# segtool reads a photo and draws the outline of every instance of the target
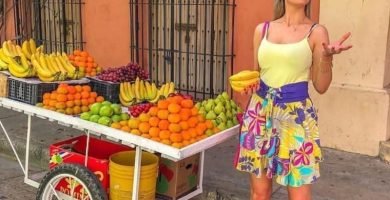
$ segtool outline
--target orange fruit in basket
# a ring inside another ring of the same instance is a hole
[[[176,114],[174,113],[179,113],[181,108],[179,104],[175,103],[170,103],[168,107],[168,111],[171,113]]]
[[[169,124],[168,120],[160,120],[158,126],[160,130],[168,130],[169,126]]]
[[[159,110],[157,114],[157,117],[160,119],[168,119],[169,111],[167,110]]]
[[[150,108],[148,114],[151,116],[157,116],[158,110],[159,110],[158,107],[154,106]]]
[[[82,85],[82,90],[86,92],[91,92],[92,89],[91,88],[89,85],[84,85],[83,87]]]
[[[69,115],[73,115],[73,108],[66,108],[65,113],[65,114]]]
[[[67,89],[69,94],[75,94],[77,91],[74,86],[68,86]]]
[[[198,136],[201,135],[203,135],[206,130],[207,130],[207,127],[205,123],[198,123],[196,127],[196,131]]]
[[[86,67],[91,69],[91,73],[93,68],[93,63],[87,62],[86,65]]]
[[[190,142],[190,144],[196,143],[197,141],[195,138],[191,138],[189,142]]]
[[[81,51],[79,50],[75,50],[74,49],[73,54],[77,56],[80,55]]]
[[[138,119],[142,122],[149,122],[150,116],[149,115],[145,113],[141,113],[138,118],[140,118]]]
[[[159,134],[159,138],[163,140],[165,139],[169,139],[170,138],[170,134],[172,134],[167,130],[160,130]]]
[[[88,112],[89,111],[89,107],[84,105],[81,107],[81,111],[84,112]]]
[[[198,136],[196,139],[199,141],[207,138],[207,136],[205,135],[200,135],[202,136]]]
[[[85,71],[87,72],[85,73],[91,73],[92,72],[92,68],[87,66]]]
[[[99,95],[95,92],[90,92],[90,97],[95,98]]]
[[[80,100],[81,98],[81,93],[75,93],[74,96],[75,101],[76,100]]]
[[[89,104],[89,103],[88,99],[83,99],[82,98],[81,103],[83,106],[88,106]]]
[[[86,58],[90,55],[85,51],[81,51],[80,53],[80,57],[81,56],[85,58]]]
[[[130,132],[130,128],[127,126],[123,126],[120,128],[122,131],[129,132]]]
[[[97,75],[97,73],[93,71],[90,73],[91,78],[92,77],[93,77]]]
[[[127,120],[123,120],[118,123],[122,126],[128,125],[128,121]]]
[[[148,122],[141,122],[139,125],[138,129],[139,129],[141,133],[149,133],[150,125]]]
[[[68,59],[72,61],[73,59],[74,61],[75,56],[71,54],[68,56]]]
[[[74,100],[75,99],[73,94],[68,94],[66,95],[67,99],[68,100]]]
[[[184,140],[182,141],[183,147],[187,146],[191,144],[189,140]]]
[[[50,108],[51,107],[55,107],[57,102],[56,100],[50,100],[49,103]]]
[[[183,148],[184,144],[183,146],[183,143],[176,143],[176,142],[170,145],[173,147],[178,148],[178,149]]]
[[[179,114],[169,114],[168,117],[168,121],[172,123],[176,123],[180,122],[181,119]]]
[[[64,94],[57,94],[57,101],[60,102],[66,102],[67,100],[67,96]]]
[[[76,65],[80,67],[78,68],[86,68],[86,64],[85,63],[80,61],[81,62],[76,62]],[[84,69],[84,71],[85,71],[85,70]]]
[[[65,110],[63,109],[55,109],[54,111],[64,114],[66,114]]]
[[[159,121],[160,121],[159,118],[155,117],[150,117],[149,120],[149,124],[153,127],[158,127]]]
[[[199,114],[197,117],[199,122],[205,122],[205,119],[203,115]]]
[[[44,93],[43,98],[43,100],[50,99],[51,95],[50,93]]]
[[[190,133],[189,132],[189,131],[183,130],[181,133],[184,141],[185,140],[190,140],[192,138]]]
[[[73,108],[73,112],[76,116],[77,115],[81,113],[81,107],[79,106],[74,106]]]
[[[183,121],[179,122],[180,125],[182,130],[186,130],[190,127],[189,126],[187,121]]]
[[[180,104],[180,102],[179,102],[173,97],[169,97],[165,100],[167,101],[171,104],[177,103],[175,104]]]
[[[167,109],[169,105],[169,102],[166,100],[160,100],[159,102],[158,100],[157,107],[160,109]]]
[[[153,140],[157,142],[161,142],[161,139],[157,137],[152,137],[151,140]]]
[[[99,68],[100,72],[101,71],[103,70],[99,67],[98,67],[97,63],[93,63],[93,67],[95,68]]]
[[[75,107],[76,106],[81,106],[82,105],[81,100],[78,99],[74,100]]]
[[[159,132],[160,132],[159,128],[155,127],[151,127],[149,130],[149,134],[152,138],[155,137],[159,137]]]
[[[150,139],[151,137],[149,134],[145,133],[141,135],[142,137]]]
[[[69,85],[66,83],[60,83],[58,87],[62,87],[67,88]]]
[[[182,141],[183,139],[181,134],[179,133],[172,133],[170,136],[170,138],[171,142],[178,143]]]
[[[87,57],[87,62],[92,63],[94,62],[94,59],[90,56]]]
[[[44,106],[49,106],[50,100],[51,99],[44,99],[42,103],[43,103]]]
[[[117,129],[121,129],[122,125],[121,127],[120,123],[116,122],[113,122],[110,127],[113,128]]]
[[[190,134],[192,138],[196,138],[197,136],[197,132],[195,128],[191,128],[189,129],[188,130],[188,131]]]
[[[180,125],[175,123],[171,123],[169,126],[169,131],[173,133],[179,133],[181,130],[181,126]]]
[[[140,131],[137,129],[133,129],[129,132],[136,135],[141,135]]]
[[[194,105],[192,100],[189,99],[185,99],[181,101],[181,106],[185,108],[192,108],[193,106]]]
[[[58,94],[67,94],[68,92],[67,87],[58,87],[56,91],[57,91]]]
[[[220,132],[220,129],[216,127],[214,127],[213,130],[214,133],[216,133]]]
[[[56,92],[52,92],[50,96],[51,101],[52,100],[56,100],[57,98],[57,93]]]
[[[91,97],[89,97],[88,100],[89,104],[91,104],[95,103],[95,98]]]
[[[175,96],[173,97],[178,104],[180,105],[181,103],[184,99],[183,97],[178,95],[179,96]]]
[[[74,101],[67,101],[66,103],[66,107],[69,108],[73,108],[75,104],[74,105]]]
[[[82,56],[79,57],[79,62],[86,63],[87,60],[88,59]]]
[[[181,120],[185,121],[189,119],[190,118],[192,114],[191,115],[191,110],[187,108],[182,108],[179,113],[180,117],[181,115]]]
[[[188,119],[188,121],[189,127],[193,128],[196,127],[196,126],[198,122],[198,118],[195,116],[191,117]]]
[[[88,99],[90,95],[90,93],[85,91],[81,92],[81,98],[84,99]]]
[[[206,119],[205,124],[208,130],[209,129],[210,129],[214,127],[214,125],[211,120],[207,120]]]
[[[194,106],[191,110],[192,117],[193,116],[199,115],[198,114],[198,109],[195,107]]]
[[[163,139],[162,141],[161,139],[161,143],[168,145],[171,145],[173,143],[171,141],[167,139]]]
[[[65,109],[66,107],[66,103],[62,102],[58,102],[55,104],[55,108],[58,109]]]
[[[104,101],[104,97],[100,96],[99,96],[96,98],[96,102],[103,102]]]
[[[82,92],[82,86],[78,85],[74,86],[74,87],[76,90],[76,92]]]

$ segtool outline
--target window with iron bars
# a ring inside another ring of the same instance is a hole
[[[227,77],[232,71],[234,57],[233,52],[234,22],[235,0],[130,0],[131,54],[131,59],[150,71],[151,80],[159,85],[166,82],[175,81],[177,88],[180,92],[190,94],[198,100],[210,98],[214,97],[227,89]]]
[[[35,39],[38,44],[43,44],[46,52],[54,52],[59,51],[68,53],[76,49],[83,49],[83,44],[84,44],[82,32],[82,8],[84,4],[83,0],[13,0],[14,8],[14,15],[16,39],[18,43],[19,43],[26,39],[31,38]]]

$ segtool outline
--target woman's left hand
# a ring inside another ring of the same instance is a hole
[[[329,57],[329,56],[333,56],[335,54],[340,54],[340,53],[349,49],[352,48],[352,45],[343,45],[343,44],[351,35],[351,33],[349,32],[345,34],[339,39],[339,40],[328,45],[324,43],[322,43],[323,49],[323,55]]]

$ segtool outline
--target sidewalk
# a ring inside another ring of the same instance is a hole
[[[321,166],[321,178],[313,187],[313,200],[390,200],[390,165],[383,163],[377,158],[371,157],[328,149],[324,149],[325,160]],[[244,200],[249,199],[249,183],[247,174],[238,172],[232,168],[232,160],[237,140],[234,138],[207,151],[205,160],[204,189],[204,194],[196,199],[226,199],[224,200],[237,199]],[[33,118],[31,151],[30,156],[36,169],[40,168],[47,169],[47,149],[49,144],[57,140],[77,135],[79,131],[37,118]],[[0,156],[0,200],[6,199],[11,200],[34,199],[36,190],[28,186],[23,183],[23,174],[17,162],[10,159],[14,157],[8,157]],[[18,151],[23,155],[25,151],[24,143],[25,139],[27,118],[25,115],[2,108],[0,108],[0,119],[9,133]],[[273,200],[283,200],[287,199],[287,193],[286,188],[274,184]],[[0,154],[13,156],[9,146],[2,131],[0,131]]]

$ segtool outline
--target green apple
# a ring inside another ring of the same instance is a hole
[[[129,120],[130,117],[129,116],[127,113],[121,113],[121,115],[120,115],[123,121],[124,121],[127,120],[125,121]]]
[[[99,115],[92,115],[89,119],[89,121],[96,123],[98,123],[98,121],[100,117]]]
[[[81,114],[80,117],[81,119],[85,120],[89,120],[91,116],[91,113],[89,112],[85,112]]]
[[[104,101],[103,100],[102,105],[106,105],[110,106],[112,103],[108,101]]]
[[[122,120],[121,116],[119,115],[113,115],[111,118],[113,122],[118,122]]]
[[[118,115],[122,113],[122,109],[121,105],[117,104],[111,104],[111,108],[113,109],[114,113],[114,114]]]
[[[96,115],[100,113],[99,112],[102,106],[103,106],[102,103],[95,103],[90,106],[91,113]]]
[[[102,116],[111,117],[114,113],[113,109],[108,105],[104,105],[100,108],[99,115]]]
[[[102,125],[109,126],[110,126],[110,125],[112,122],[111,118],[110,118],[106,116],[103,116],[99,118],[98,123]]]
[[[208,120],[212,120],[216,119],[217,115],[213,112],[215,111],[209,111],[206,115],[205,119],[206,118]]]

